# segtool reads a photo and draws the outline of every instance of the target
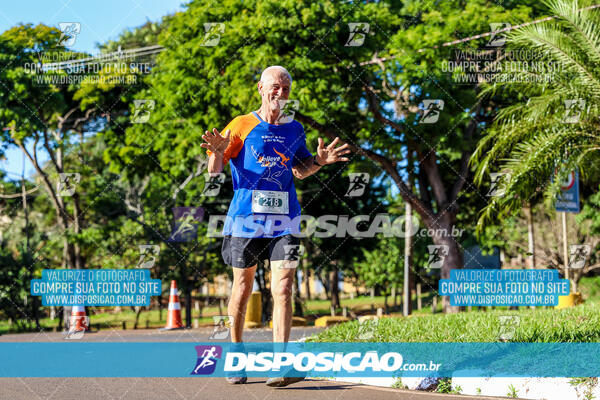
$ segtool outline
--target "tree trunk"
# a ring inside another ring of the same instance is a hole
[[[412,235],[406,234],[404,240],[405,240],[404,253],[404,265],[403,274],[404,278],[403,287],[403,316],[409,316],[412,312],[412,308],[410,284],[411,278],[411,267],[412,239]],[[411,232],[412,216],[412,207],[410,202],[405,201],[405,232]]]
[[[338,269],[336,264],[335,268],[331,271],[329,273],[330,292],[331,298],[331,306],[335,309],[340,307],[339,293],[338,280]]]
[[[66,266],[67,269],[79,269],[79,268],[76,256],[75,245],[69,242],[67,237],[65,234],[64,241],[64,246],[65,248],[67,257]],[[67,306],[63,307],[65,311],[63,314],[63,321],[65,330],[69,330],[72,310],[72,306]],[[65,227],[65,231],[69,228]]]
[[[453,269],[459,269],[463,267],[463,255],[460,246],[455,239],[447,235],[443,236],[434,236],[433,240],[436,245],[442,245],[447,246],[448,251],[442,263],[441,274],[442,279],[450,279],[450,271]],[[449,300],[449,296],[443,296],[443,313],[455,313],[459,311],[459,307],[451,306]],[[451,232],[452,226],[454,225],[449,225],[445,227],[450,230],[446,232]]]
[[[186,305],[185,303],[186,319],[186,328],[191,328],[192,326],[192,314],[191,310],[192,302],[191,289],[189,281],[186,278],[186,286],[185,291],[186,289],[185,297]]]
[[[74,207],[73,220],[73,225],[74,233],[78,236],[81,232],[81,223],[80,218],[81,214],[80,199],[79,195],[76,191],[73,196]],[[80,248],[78,243],[73,243],[73,251],[74,265],[77,270],[83,268],[83,262],[81,253]]]
[[[384,309],[386,314],[389,314],[388,297],[388,292],[386,291],[384,295]]]
[[[61,331],[61,324],[63,329],[65,328],[64,320],[64,316],[65,310],[64,312],[64,307],[59,307],[58,315],[58,319],[57,330]]]
[[[464,267],[464,262],[462,248],[458,241],[460,238],[452,236],[455,218],[455,214],[447,212],[435,222],[429,220],[425,220],[425,224],[428,229],[432,229],[434,233],[432,239],[435,245],[443,246],[443,258],[441,270],[441,279],[450,279],[450,271],[453,269],[460,269]],[[443,296],[442,301],[443,313],[455,313],[459,311],[459,307],[451,306],[449,300],[449,296]]]
[[[298,274],[299,271],[296,271],[295,275],[294,284],[294,316],[304,317],[303,316],[303,312],[302,303],[300,295],[300,284]]]
[[[159,317],[159,322],[162,321],[163,302],[163,292],[161,289],[161,293],[158,297]]]
[[[326,298],[330,299],[330,290],[329,279],[324,279],[322,274],[318,272],[317,276],[323,287],[325,292]]]
[[[528,245],[529,259],[529,263],[528,267],[534,269],[536,264],[535,249],[534,223],[533,225],[533,214],[531,204],[525,208],[525,212],[527,221],[528,233]]]
[[[37,296],[33,296],[32,301],[32,308],[37,331],[40,331],[41,328],[39,320],[39,301]]]
[[[142,311],[142,307],[140,306],[136,306],[135,309],[136,314],[135,319],[134,325],[133,329],[138,329],[139,318]]]
[[[532,207],[530,203],[525,209],[526,219],[527,219],[528,235],[528,245],[529,259],[529,263],[528,267],[531,269],[534,269],[536,265],[535,246],[535,237],[533,216]],[[532,309],[536,309],[533,305],[528,308]]]
[[[305,292],[306,298],[307,300],[311,300],[310,281],[310,270],[308,264],[308,260],[305,256],[303,259],[302,257],[303,272],[303,276],[305,288]]]

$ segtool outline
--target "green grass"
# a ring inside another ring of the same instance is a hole
[[[518,392],[515,387],[511,384],[510,384],[508,388],[508,391],[506,396],[510,398],[518,398]]]
[[[442,378],[439,382],[437,387],[435,391],[439,393],[456,394],[461,394],[462,389],[460,386],[456,386],[453,390],[451,380],[450,378]]]
[[[398,318],[386,318],[381,320],[371,341],[381,341],[414,342],[419,341],[442,342],[497,341],[499,326],[498,315],[517,315],[522,319],[513,340],[524,341],[599,341],[600,318],[598,309],[600,305],[600,277],[581,278],[579,289],[587,301],[585,305],[566,310],[540,309],[530,310],[524,307],[518,311],[510,311],[500,308],[486,312],[475,310],[454,315],[431,314],[432,293],[425,293],[421,296],[423,308],[418,311],[415,295],[412,299],[413,315],[409,319]],[[90,314],[90,322],[94,327],[99,325],[101,329],[121,329],[124,321],[128,329],[132,329],[135,319],[135,312],[126,306],[121,313],[114,313],[111,308]],[[330,328],[319,335],[318,341],[330,341],[355,340],[358,333],[358,323],[355,321]],[[304,313],[311,325],[311,317],[316,318],[323,315],[330,315],[330,300],[315,299],[303,302]],[[162,316],[159,320],[159,310],[142,310],[138,325],[140,329],[146,328],[146,320],[149,328],[159,328],[166,324],[167,310],[163,310]],[[358,306],[384,307],[384,296],[361,296],[353,299],[341,299],[341,306],[351,309]],[[192,311],[192,318],[199,318],[199,325],[208,325],[212,323],[212,316],[220,314],[218,306],[202,307],[202,318],[198,312]],[[28,329],[21,329],[15,324],[10,325],[7,320],[0,320],[0,334],[28,331],[36,331],[32,323]],[[53,330],[58,324],[58,319],[42,318],[39,323],[46,330]],[[391,316],[402,316],[398,308]],[[392,307],[393,299],[388,297],[388,305]],[[439,301],[437,312],[441,312],[441,301]],[[185,310],[181,311],[185,322]],[[47,308],[43,306],[42,311],[47,312]],[[226,308],[220,311],[226,313]]]
[[[598,384],[598,377],[582,377],[580,378],[573,378],[569,381],[570,385],[583,390],[583,400],[590,400],[594,399],[593,390]]]
[[[431,307],[425,307],[431,303],[429,294],[423,295],[423,309],[419,311],[415,310],[410,318],[382,318],[371,329],[373,334],[368,336],[370,342],[498,342],[501,329],[500,316],[518,316],[519,320],[509,341],[521,342],[600,342],[600,277],[583,277],[579,283],[579,288],[586,302],[582,305],[567,309],[557,310],[551,307],[530,309],[522,306],[517,310],[510,310],[506,307],[496,307],[492,310],[479,309],[455,314],[431,314]],[[324,342],[359,341],[359,325],[356,320],[346,323],[334,326],[320,333],[312,340]],[[413,304],[417,302],[413,298]]]
[[[337,310],[339,314],[344,306],[350,309],[359,306],[366,306],[373,305],[374,309],[380,308],[384,308],[385,296],[375,296],[372,298],[369,296],[361,296],[351,299],[347,298],[339,300],[341,307]],[[305,314],[314,315],[330,315],[330,300],[318,300],[303,301]],[[415,294],[411,300],[414,315],[426,315],[431,314],[431,307],[433,295],[430,291],[421,295],[422,303],[422,309],[417,311],[417,302]],[[397,311],[391,313],[401,315],[401,297],[399,294],[398,298]],[[439,297],[436,312],[442,312],[441,297]],[[388,308],[393,309],[393,298],[388,296]]]
[[[384,296],[376,296],[372,298],[368,296],[362,296],[360,297],[356,297],[353,299],[340,299],[341,307],[346,307],[350,308],[362,305],[367,305],[374,304],[375,308],[379,307],[383,307]],[[317,299],[305,301],[303,303],[304,310],[310,313],[330,314],[330,309],[331,301],[326,299],[325,300]]]
[[[511,311],[501,310],[464,312],[456,314],[439,314],[424,316],[413,316],[406,318],[383,318],[372,326],[373,331],[368,340],[372,342],[498,342],[501,329],[500,316],[509,315],[519,317],[519,323],[515,326],[510,342],[600,342],[600,304],[596,301],[588,301],[587,303],[571,308],[559,310],[553,309],[524,309]],[[358,342],[359,324],[356,320],[346,323],[334,326],[320,333],[312,340],[322,342]]]
[[[118,313],[108,312],[95,312],[90,315],[90,323],[95,330],[98,325],[102,329],[122,329],[123,322],[125,322],[127,329],[132,329],[134,325],[136,313],[128,308]],[[146,320],[149,328],[160,328],[166,325],[167,310],[163,310],[161,319],[159,319],[159,310],[150,310],[141,312],[137,328],[142,329],[146,328]],[[11,325],[5,320],[0,320],[0,334],[15,333],[35,330],[35,326],[30,326],[30,329],[19,330],[15,324]],[[58,319],[42,318],[39,325],[45,330],[52,330],[56,328],[58,324]],[[213,318],[203,309],[203,317],[199,319],[199,324],[204,325],[213,324]],[[192,312],[192,318],[201,317],[196,312]],[[185,324],[185,310],[182,310],[182,317]],[[213,315],[218,315],[218,307],[215,314]]]
[[[595,277],[583,277],[579,282],[579,286],[578,290],[583,294],[584,299],[589,299],[593,300],[600,299],[600,275]]]
[[[135,312],[129,307],[123,307],[123,312],[113,313],[114,308],[93,308],[90,316],[90,322],[94,328],[99,325],[101,329],[122,329],[122,322],[126,323],[127,329],[132,329],[135,321]],[[159,309],[152,310],[142,310],[138,324],[138,329],[144,329],[148,320],[148,328],[159,328],[166,325],[167,310],[163,308],[162,318],[159,318]],[[324,300],[316,299],[303,302],[305,316],[317,318],[322,315],[330,315],[330,300]],[[377,296],[372,298],[367,295],[352,299],[341,299],[341,306],[350,308],[362,305],[368,305],[373,304],[375,308],[383,306],[384,296]],[[199,325],[208,325],[213,323],[212,317],[227,312],[225,307],[220,310],[218,306],[202,307],[202,318],[197,311],[192,311],[192,318],[199,318]],[[20,328],[15,324],[10,325],[7,320],[0,320],[0,334],[36,331],[33,322],[26,329]],[[58,319],[40,318],[40,325],[45,330],[53,330],[58,326]],[[182,309],[182,317],[185,324],[186,315],[185,309]],[[42,312],[48,312],[48,307],[41,307]],[[341,309],[337,311],[341,313]]]
[[[402,383],[401,377],[397,377],[393,384],[392,385],[393,388],[400,389],[407,389],[408,387]]]

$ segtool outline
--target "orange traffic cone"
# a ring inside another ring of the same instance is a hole
[[[76,305],[72,307],[70,326],[70,332],[76,332],[89,331],[89,326],[88,321],[86,316],[85,307],[80,305]]]
[[[181,312],[181,308],[179,300],[178,292],[175,280],[172,280],[171,283],[170,294],[168,308],[168,313],[166,326],[162,329],[167,330],[176,329],[180,329],[184,328],[182,321]]]

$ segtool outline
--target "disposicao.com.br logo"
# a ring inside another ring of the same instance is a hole
[[[406,224],[406,216],[381,213],[373,216],[369,215],[328,215],[314,216],[303,214],[290,219],[287,215],[276,215],[256,214],[232,217],[228,215],[209,215],[207,237],[223,237],[225,230],[232,232],[234,236],[245,237],[259,237],[263,234],[270,236],[278,234],[287,233],[299,238],[310,237],[326,238],[337,237],[372,238],[380,234],[386,237],[407,237],[411,236],[448,237],[458,238],[462,236],[464,229],[459,229],[454,225],[452,229],[438,228],[425,228],[419,229],[419,220],[414,215],[410,219],[410,223]]]
[[[403,364],[403,358],[401,354],[393,352],[384,353],[380,356],[376,351],[369,351],[364,354],[360,352],[341,353],[327,352],[316,353],[306,352],[296,354],[288,352],[263,352],[255,354],[251,353],[247,354],[231,352],[226,355],[224,369],[226,371],[239,371],[243,370],[257,372],[279,371],[286,367],[301,372],[313,371],[318,372],[365,372],[369,371],[376,372],[385,371],[389,372],[398,371],[437,371],[440,365],[430,361],[429,366],[425,363],[411,363]]]
[[[250,344],[243,349],[239,346],[227,349],[227,344],[223,344],[225,349],[220,346],[195,346],[198,358],[191,375],[209,375],[216,376],[238,372],[243,372],[251,376],[269,375],[302,376],[327,376],[332,375],[343,376],[370,376],[375,375],[390,376],[395,373],[402,372],[438,372],[441,364],[430,360],[419,363],[405,363],[402,354],[392,351],[383,352],[375,350],[353,351],[317,351],[292,345],[283,347],[292,347],[282,351],[274,351],[272,344],[258,344]]]

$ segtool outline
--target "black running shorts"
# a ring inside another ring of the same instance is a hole
[[[267,259],[271,261],[288,260],[298,260],[298,256],[299,238],[292,235],[286,235],[273,238],[251,238],[224,236],[222,247],[222,256],[225,264],[238,268],[249,268],[261,261]]]

